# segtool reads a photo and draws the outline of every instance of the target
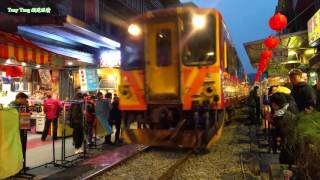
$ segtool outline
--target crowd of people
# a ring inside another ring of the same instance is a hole
[[[251,123],[259,124],[261,121],[260,115],[263,114],[266,121],[272,126],[271,133],[272,138],[270,144],[274,153],[280,150],[279,162],[283,164],[287,164],[291,165],[295,163],[295,158],[293,153],[288,151],[288,142],[293,139],[292,136],[296,128],[299,115],[304,114],[309,114],[315,111],[320,111],[320,79],[318,79],[317,84],[313,87],[303,80],[302,71],[298,69],[294,69],[290,71],[289,77],[291,84],[287,86],[282,86],[278,85],[269,87],[263,96],[262,101],[265,108],[263,112],[260,106],[260,97],[258,94],[259,87],[256,86],[251,92],[248,100],[248,104],[251,110],[250,111]]]
[[[95,96],[89,96],[86,94],[76,93],[75,101],[71,103],[70,112],[70,124],[73,129],[73,140],[76,151],[76,153],[82,152],[82,145],[84,136],[84,132],[86,132],[89,147],[93,145],[93,133],[97,131],[97,125],[98,121],[102,126],[106,133],[105,138],[104,144],[117,144],[121,143],[120,137],[121,117],[121,112],[119,108],[119,98],[115,93],[112,98],[112,93],[106,93],[104,97],[102,92],[98,92]],[[112,130],[113,124],[116,127],[115,138],[114,142],[111,141]],[[83,119],[85,119],[85,123],[83,123]]]
[[[69,119],[70,125],[73,130],[73,144],[76,150],[75,153],[81,153],[85,135],[87,136],[88,144],[90,146],[94,145],[93,142],[93,136],[96,131],[98,121],[102,126],[106,133],[104,144],[117,144],[122,143],[120,138],[121,116],[121,112],[119,108],[119,97],[115,93],[112,98],[112,93],[106,93],[104,97],[102,92],[98,92],[95,96],[90,96],[77,92],[74,98],[71,102]],[[45,100],[44,101],[43,108],[46,119],[44,128],[42,132],[41,140],[45,142],[52,122],[53,125],[52,130],[52,139],[55,140],[57,139],[57,135],[58,119],[61,112],[63,108],[63,104],[58,100],[52,98],[52,95],[49,91]],[[14,107],[20,112],[29,112],[30,110],[28,104],[28,95],[22,92],[21,92],[16,95],[15,101],[11,102],[9,106]],[[112,129],[114,125],[116,129],[114,142],[111,141]]]

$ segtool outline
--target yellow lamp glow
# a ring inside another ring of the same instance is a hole
[[[129,24],[128,30],[129,34],[134,36],[138,36],[141,35],[142,31],[140,27],[139,26],[135,24],[131,24],[130,26]]]
[[[203,29],[206,25],[206,17],[203,15],[194,15],[192,18],[192,23],[194,27],[194,28],[199,29]]]
[[[108,80],[113,82],[116,81],[117,77],[116,79],[116,75],[111,74],[108,76]]]

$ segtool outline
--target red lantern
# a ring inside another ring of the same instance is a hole
[[[264,45],[269,48],[271,49],[276,47],[278,45],[279,41],[279,39],[278,38],[274,38],[271,36],[270,36],[264,41]]]
[[[12,77],[13,73],[13,68],[11,66],[8,66],[5,68],[6,74],[7,77]]]
[[[14,66],[15,76],[16,77],[22,77],[23,75],[23,67],[19,66]]]
[[[261,59],[260,62],[261,65],[262,63],[265,67],[269,62],[269,59]]]
[[[23,75],[23,68],[18,66],[6,66],[6,76],[9,77],[13,77],[11,78],[18,77],[22,77]]]
[[[277,13],[269,19],[269,24],[270,28],[276,31],[280,31],[284,28],[285,28],[287,24],[287,20],[286,16],[280,13]]]
[[[261,54],[260,58],[263,59],[270,59],[272,56],[272,51],[268,50],[264,50],[266,51],[262,51]]]
[[[263,71],[264,73],[266,66],[259,66],[258,71],[258,73],[261,75]]]
[[[259,81],[261,74],[262,73],[258,71],[255,76],[255,81]]]

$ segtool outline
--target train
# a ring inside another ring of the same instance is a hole
[[[225,121],[231,118],[234,107],[245,100],[249,93],[249,88],[245,71],[236,51],[220,12],[215,9],[207,8],[183,7],[172,8],[150,11],[134,18],[129,21],[127,36],[121,47],[121,63],[120,74],[121,78],[119,87],[120,101],[120,107],[127,126],[122,129],[122,136],[125,142],[143,144],[154,146],[161,146],[195,148],[206,148],[221,134]],[[136,121],[136,127],[130,127],[132,121]]]

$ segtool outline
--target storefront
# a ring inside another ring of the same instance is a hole
[[[36,133],[36,132],[41,133],[44,127],[45,115],[43,111],[43,104],[47,93],[50,92],[53,96],[53,98],[61,100],[66,100],[61,97],[62,91],[67,91],[67,89],[75,89],[64,85],[64,88],[61,88],[61,79],[63,78],[74,79],[70,76],[64,77],[63,74],[69,65],[79,64],[76,59],[54,53],[41,48],[30,41],[20,36],[4,32],[0,32],[0,85],[0,102],[1,106],[6,107],[8,106],[10,102],[14,101],[17,93],[23,92],[29,96],[28,100],[31,112],[32,126],[31,132]],[[59,123],[58,128],[58,136],[61,136],[61,126]],[[66,131],[71,134],[70,128]],[[69,83],[70,86],[73,86],[73,83]]]
[[[288,75],[290,70],[294,68],[298,68],[303,70],[305,72],[303,76],[305,80],[307,80],[312,84],[314,84],[314,74],[310,70],[309,66],[311,62],[310,59],[317,53],[317,49],[309,45],[308,38],[308,31],[301,31],[293,33],[289,34],[279,35],[277,37],[280,41],[278,46],[273,51],[273,55],[267,68],[268,79],[270,79],[270,85],[283,85],[289,83],[289,79]],[[264,44],[264,40],[256,40],[258,41],[249,42],[244,44],[247,53],[249,57],[251,63],[253,67],[257,67],[260,59],[260,55],[262,51],[266,49]]]
[[[99,85],[99,90],[103,92],[109,92],[113,94],[118,94],[119,90],[118,88],[120,81],[120,66],[121,54],[120,50],[106,50],[101,53],[100,61],[100,65],[98,70],[99,80],[100,78]]]

